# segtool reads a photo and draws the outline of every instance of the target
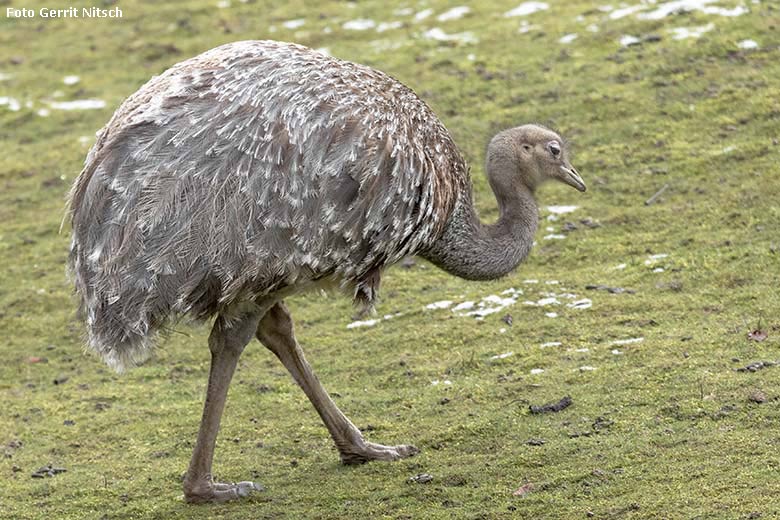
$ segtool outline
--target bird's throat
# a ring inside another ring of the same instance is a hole
[[[480,222],[472,202],[470,190],[461,194],[442,235],[422,256],[451,274],[470,280],[488,280],[502,277],[511,271],[526,258],[531,248],[538,223],[538,209],[532,193],[527,190],[519,190],[511,194],[504,193],[497,197],[499,205],[500,216],[496,223],[485,225]]]

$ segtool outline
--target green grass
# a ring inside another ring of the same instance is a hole
[[[691,11],[655,21],[628,16],[614,20],[597,8],[602,2],[558,2],[526,19],[538,28],[518,33],[522,19],[502,16],[521,1],[482,1],[463,19],[441,22],[434,17],[457,3],[398,4],[435,13],[418,23],[388,3],[370,0],[357,3],[233,1],[231,8],[218,9],[215,2],[121,2],[122,20],[10,20],[0,11],[0,73],[0,95],[20,100],[18,112],[0,105],[0,355],[0,517],[7,518],[610,518],[773,518],[780,513],[780,365],[751,373],[734,370],[757,360],[780,360],[780,169],[780,29],[773,2],[747,3],[752,12],[733,18]],[[343,467],[315,412],[275,358],[255,343],[246,350],[234,380],[217,447],[215,474],[226,480],[256,479],[269,489],[243,502],[214,506],[188,506],[181,500],[181,481],[197,431],[208,368],[207,327],[180,326],[149,363],[120,377],[84,351],[64,270],[69,230],[58,233],[66,194],[95,134],[123,99],[171,64],[228,41],[265,38],[292,40],[383,69],[417,90],[442,118],[471,163],[478,204],[486,220],[497,214],[483,174],[483,151],[494,130],[532,120],[556,126],[573,142],[574,162],[590,187],[585,195],[555,184],[539,191],[541,204],[575,204],[581,208],[554,221],[543,220],[533,254],[517,272],[497,282],[478,284],[457,280],[420,261],[411,269],[393,268],[385,274],[379,314],[404,313],[370,328],[345,329],[353,311],[347,298],[309,294],[290,301],[300,340],[319,375],[346,413],[376,442],[414,442],[423,453],[398,463]],[[424,306],[438,300],[476,300],[512,286],[526,292],[512,308],[513,325],[502,322],[503,311],[480,321]],[[36,115],[47,99],[105,99],[106,109]],[[590,309],[523,306],[551,291],[593,300]],[[344,30],[343,22],[359,18],[405,23],[387,32]],[[451,34],[472,31],[478,43],[441,43],[420,38],[432,26]],[[527,405],[555,401],[570,394],[575,404],[558,414],[531,415]],[[715,25],[698,39],[674,40],[669,28]],[[68,470],[51,478],[31,479],[34,470],[49,463]],[[564,240],[544,240],[549,225],[558,234],[568,220],[578,225]],[[626,34],[662,38],[626,48],[617,41]],[[589,283],[628,288],[634,294],[586,290]],[[746,337],[759,323],[769,338],[759,343]],[[428,485],[407,481],[420,472],[435,477]],[[304,17],[304,26],[290,31],[281,22]],[[667,183],[670,187],[649,207],[643,202]],[[742,51],[736,43],[750,37],[760,48]],[[62,76],[79,74],[80,83],[64,86]],[[557,40],[570,32],[580,36],[567,46]],[[534,489],[522,497],[512,492],[530,482]],[[644,341],[617,346],[612,341],[638,337]],[[54,7],[50,3],[27,1],[25,8]],[[644,264],[653,254],[668,254],[653,265]],[[579,222],[587,217],[602,225],[592,229]]]

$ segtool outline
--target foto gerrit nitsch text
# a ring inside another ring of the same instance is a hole
[[[115,7],[108,9],[93,6],[78,8],[74,7],[62,8],[41,8],[37,9],[6,7],[6,14],[7,18],[50,18],[54,19],[59,18],[122,18],[123,14],[119,7]]]

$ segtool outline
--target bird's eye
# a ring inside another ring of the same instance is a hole
[[[548,145],[548,149],[550,152],[554,157],[558,157],[561,153],[561,149],[559,143],[555,141],[551,141]]]

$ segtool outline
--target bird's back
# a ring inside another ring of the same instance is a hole
[[[371,302],[378,269],[432,244],[441,233],[455,203],[468,184],[466,165],[449,135],[432,111],[409,89],[383,73],[292,44],[254,41],[225,45],[178,64],[151,80],[125,102],[101,131],[71,194],[73,236],[70,263],[87,321],[91,345],[118,368],[146,356],[148,337],[174,314],[190,314],[201,319],[241,301],[326,278],[357,288],[356,295]]]

